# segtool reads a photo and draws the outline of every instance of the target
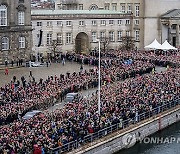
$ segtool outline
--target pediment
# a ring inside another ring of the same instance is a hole
[[[18,11],[25,11],[26,9],[26,7],[22,4],[20,4],[17,8]]]

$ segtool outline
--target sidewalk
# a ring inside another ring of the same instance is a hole
[[[9,69],[13,69],[25,67],[24,65],[18,66],[10,66],[10,65],[6,67]],[[0,65],[0,70],[4,70],[6,68],[5,65]]]

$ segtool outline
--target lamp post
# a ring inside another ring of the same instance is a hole
[[[101,66],[100,57],[100,39],[96,40],[98,41],[99,49],[98,48],[99,53],[99,57],[98,62],[99,60],[98,67],[98,114],[100,115],[101,106],[100,97],[100,91],[101,87],[100,83],[101,85],[100,80],[100,66],[101,68],[100,64]]]

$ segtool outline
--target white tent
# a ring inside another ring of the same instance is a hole
[[[152,50],[159,49],[161,46],[161,44],[155,39],[152,43],[144,47],[147,49],[154,49]]]
[[[157,49],[166,50],[164,51],[169,50],[176,50],[178,49],[174,47],[167,42],[167,39],[161,46],[161,47]]]

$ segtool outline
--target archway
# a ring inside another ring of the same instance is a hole
[[[75,41],[75,45],[76,53],[88,53],[89,49],[89,39],[87,34],[83,32],[81,32],[77,34]]]

